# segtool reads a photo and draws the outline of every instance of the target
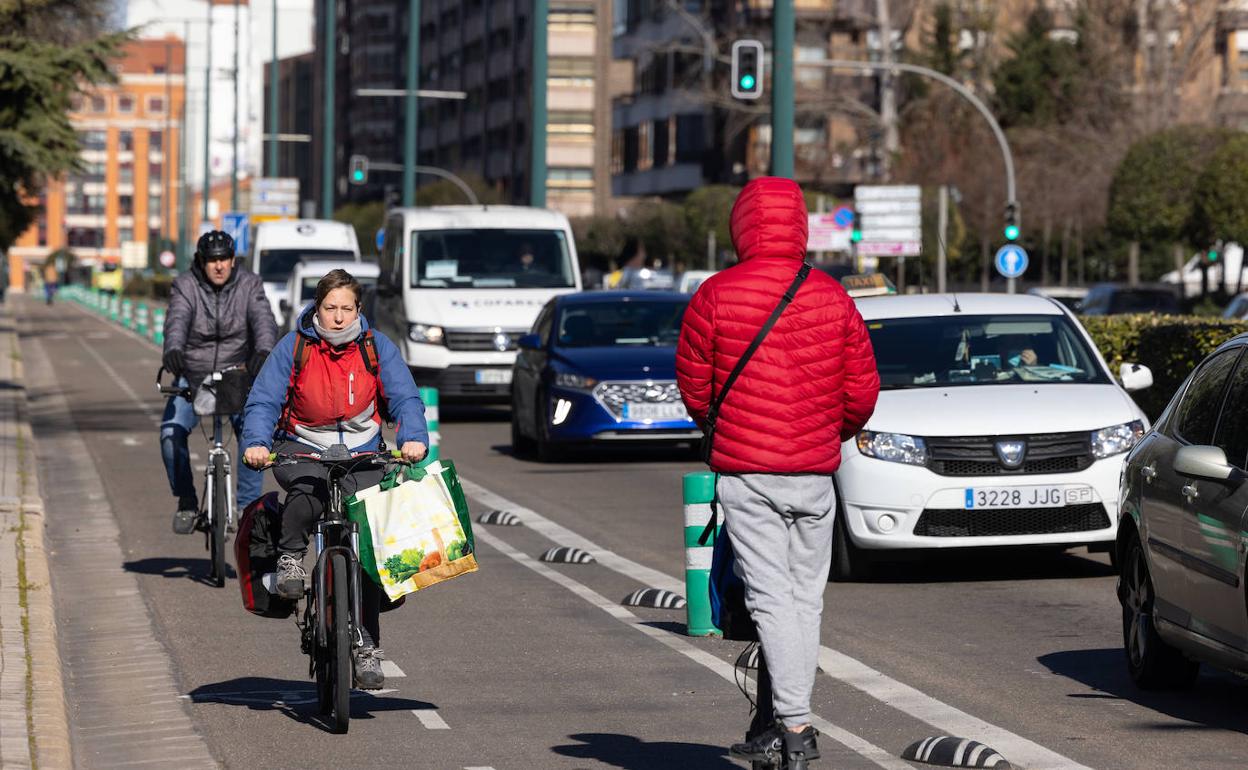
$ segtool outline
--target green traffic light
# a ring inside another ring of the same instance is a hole
[[[1007,240],[1012,241],[1016,240],[1020,234],[1020,228],[1016,225],[1006,225],[1004,231],[1004,235]]]
[[[1212,262],[1216,262],[1219,257],[1218,251],[1210,249],[1207,255],[1208,261]]]
[[[355,181],[362,181],[364,177],[363,171],[357,170],[353,172],[353,177]]]
[[[863,237],[862,231],[859,229],[855,229],[851,231],[851,241],[855,243],[861,242]]]
[[[749,91],[754,90],[757,82],[755,76],[751,74],[745,74],[740,77],[740,87],[744,90]]]

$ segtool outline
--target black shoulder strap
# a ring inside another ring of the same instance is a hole
[[[761,328],[747,349],[738,360],[717,397],[707,413],[706,422],[710,425],[714,424],[728,393],[750,359],[758,349],[785,309],[793,300],[801,285],[813,267],[807,262],[803,262],[792,283],[788,288],[768,319]]]
[[[363,335],[359,341],[359,350],[365,366],[369,373],[374,376],[377,376],[379,372],[379,359],[373,334],[371,328]]]

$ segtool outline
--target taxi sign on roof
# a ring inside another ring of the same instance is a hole
[[[844,276],[840,279],[843,286],[851,297],[879,296],[897,293],[895,286],[883,273],[870,273],[868,274],[853,274]]]

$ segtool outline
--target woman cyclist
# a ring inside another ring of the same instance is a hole
[[[377,451],[380,440],[382,398],[396,423],[397,441],[404,461],[417,462],[427,455],[428,431],[418,389],[396,346],[387,337],[369,328],[360,312],[361,284],[346,271],[339,269],[327,273],[318,284],[314,303],[302,312],[296,328],[277,343],[256,379],[245,408],[242,442],[245,462],[256,469],[268,466],[270,452],[289,454],[317,452],[342,443],[353,451]],[[328,500],[327,469],[311,461],[277,467],[274,477],[287,494],[282,520],[276,592],[287,599],[303,598],[306,573],[301,566],[312,530]],[[382,589],[370,580],[362,581],[362,646],[353,652],[355,686],[364,689],[382,688],[379,616]],[[367,465],[343,479],[346,494],[380,483],[384,469]]]

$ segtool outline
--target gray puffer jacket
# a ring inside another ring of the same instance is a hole
[[[198,385],[207,374],[234,365],[245,365],[253,351],[271,351],[278,340],[276,323],[259,276],[236,264],[226,284],[218,289],[212,285],[198,264],[174,280],[164,326],[164,351],[183,349],[185,357],[186,375],[192,386]]]

